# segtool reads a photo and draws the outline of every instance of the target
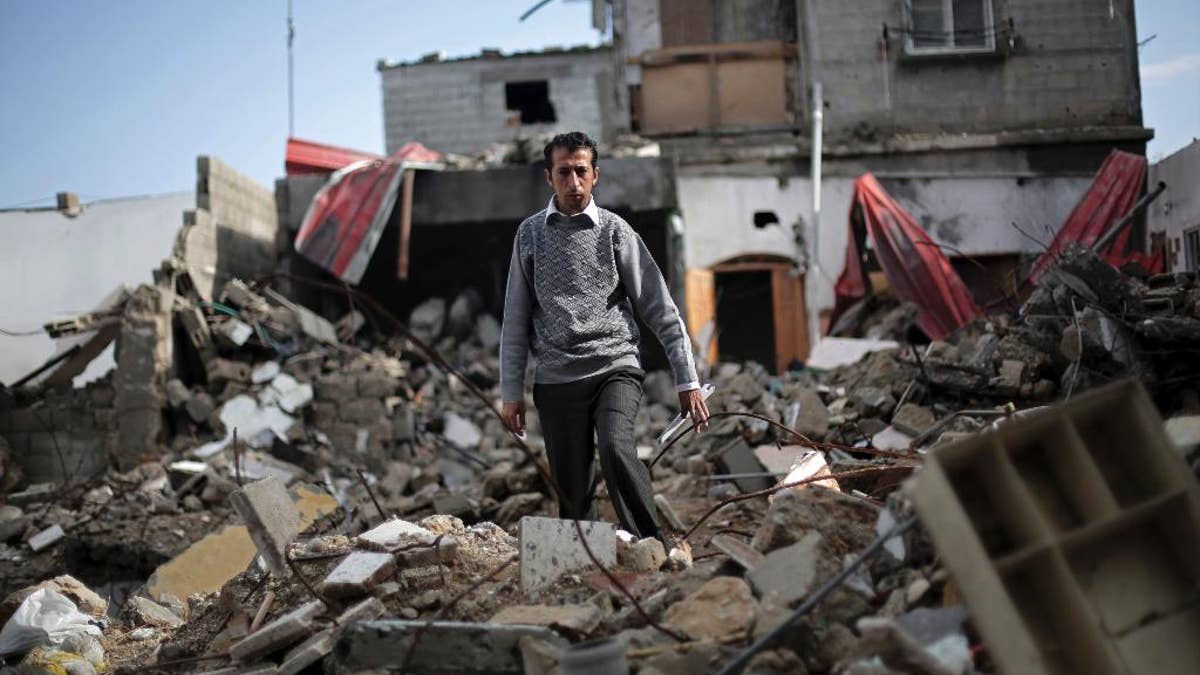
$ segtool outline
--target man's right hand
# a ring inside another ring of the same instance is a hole
[[[512,402],[504,401],[502,407],[501,415],[504,422],[511,432],[519,436],[525,433],[525,404],[523,401],[519,402]]]

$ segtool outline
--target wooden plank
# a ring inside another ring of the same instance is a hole
[[[650,68],[670,65],[682,61],[704,61],[714,54],[719,62],[742,59],[764,59],[771,60],[797,58],[798,50],[796,43],[787,43],[780,41],[768,40],[764,41],[712,44],[693,44],[648,50],[637,56],[630,57],[628,62]]]
[[[716,102],[720,126],[753,126],[782,125],[790,122],[785,83],[785,63],[781,58],[771,60],[731,61],[717,63],[716,76]]]
[[[397,267],[397,278],[402,281],[408,278],[410,239],[411,233],[413,189],[415,174],[415,169],[405,169],[402,178],[401,213],[399,240],[399,249]]]
[[[643,71],[642,99],[643,107],[642,131],[648,133],[681,132],[709,128],[712,92],[709,79],[709,67],[707,63],[688,63]]]
[[[685,297],[688,331],[694,342],[699,343],[701,339],[701,332],[707,323],[713,323],[713,332],[707,348],[707,362],[714,365],[717,361],[718,353],[718,338],[715,333],[716,304],[715,273],[710,269],[690,268],[685,271]],[[701,344],[702,352],[705,347]]]

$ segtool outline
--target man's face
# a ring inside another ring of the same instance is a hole
[[[574,215],[582,212],[592,198],[592,192],[599,176],[598,170],[592,166],[592,154],[589,148],[580,148],[572,152],[563,147],[555,147],[552,152],[552,167],[546,171],[548,183],[554,188],[557,208],[567,215]]]

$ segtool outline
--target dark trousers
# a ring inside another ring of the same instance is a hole
[[[534,384],[533,395],[545,441],[551,472],[562,493],[559,505],[561,518],[596,519],[594,454],[599,450],[600,465],[610,498],[623,529],[640,537],[660,537],[649,472],[636,453],[635,421],[642,393],[643,372],[637,369],[621,369],[574,382],[562,384]]]

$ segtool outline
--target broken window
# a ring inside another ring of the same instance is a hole
[[[556,122],[555,108],[549,98],[548,81],[544,80],[509,82],[505,84],[505,99],[506,109],[515,115],[519,113],[521,125]]]
[[[948,53],[993,51],[994,39],[991,0],[906,0],[907,30],[907,51],[911,53]]]

